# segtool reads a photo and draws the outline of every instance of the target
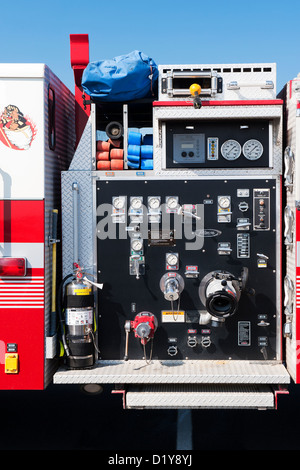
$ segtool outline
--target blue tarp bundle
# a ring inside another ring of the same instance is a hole
[[[83,73],[82,80],[82,86],[84,91],[96,102],[125,102],[144,98],[151,97],[155,89],[158,78],[158,70],[157,66],[153,60],[142,52],[134,51],[128,54],[119,56],[109,60],[105,60],[89,63]]]

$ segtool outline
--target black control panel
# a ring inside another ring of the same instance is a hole
[[[98,330],[100,355],[102,359],[123,359],[126,346],[125,324],[133,321],[137,313],[142,312],[147,320],[151,313],[157,320],[156,330],[152,339],[144,346],[131,330],[128,340],[128,359],[141,359],[151,351],[153,359],[235,359],[270,360],[276,358],[276,319],[278,311],[276,280],[277,237],[276,180],[228,179],[224,180],[199,180],[97,181],[97,260],[98,282],[104,284],[98,300],[99,326]]]
[[[239,168],[272,167],[272,162],[270,156],[271,152],[270,145],[270,140],[271,126],[268,120],[248,119],[244,120],[229,119],[225,120],[211,121],[206,120],[202,122],[189,120],[171,121],[166,121],[166,168]]]

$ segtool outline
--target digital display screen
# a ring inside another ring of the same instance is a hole
[[[194,144],[192,143],[182,143],[181,146],[182,149],[190,149],[194,148]]]
[[[205,133],[197,134],[190,134],[173,134],[173,163],[188,164],[197,164],[205,162]]]

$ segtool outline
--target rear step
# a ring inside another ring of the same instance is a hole
[[[286,388],[290,382],[290,376],[284,365],[276,361],[197,361],[165,361],[153,360],[149,365],[142,360],[131,360],[127,361],[117,360],[98,360],[92,369],[70,370],[62,367],[54,374],[53,382],[57,384],[114,384],[116,388],[115,393],[123,393],[123,408],[222,408],[237,408],[268,409],[277,407],[277,393],[287,393]]]
[[[277,409],[277,393],[288,393],[283,389],[276,390],[268,385],[218,385],[208,384],[204,385],[194,384],[177,384],[169,385],[162,384],[158,385],[136,385],[127,387],[126,390],[116,390],[112,393],[123,393],[123,406],[127,409]]]

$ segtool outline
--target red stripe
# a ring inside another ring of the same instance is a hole
[[[1,306],[0,313],[0,362],[2,366],[0,373],[0,390],[32,390],[36,389],[40,390],[44,389],[44,371],[45,351],[44,336],[45,338],[44,309],[44,305],[36,305],[25,304],[27,308],[22,307],[22,303],[15,305],[6,304],[10,307],[3,308],[4,301],[0,299]],[[8,343],[16,343],[19,357],[19,370],[18,374],[4,374],[4,358]],[[44,269],[40,268],[28,270],[28,274],[23,278],[25,283],[30,285],[28,289],[28,296],[30,293],[30,289],[36,287],[39,280],[44,282]],[[20,287],[20,279],[8,279],[0,278],[0,296],[9,297],[1,291],[5,289],[7,284],[12,285],[15,281],[16,290]],[[12,301],[20,301],[17,297],[17,293],[13,293]],[[34,277],[42,277],[38,280]],[[19,296],[24,297],[22,292]]]
[[[283,100],[275,99],[273,100],[234,100],[228,101],[230,100],[220,101],[202,101],[202,106],[255,106],[278,105],[283,105]],[[193,101],[156,101],[152,103],[154,107],[173,106],[193,106]]]
[[[35,201],[7,200],[2,200],[0,203],[0,242],[13,243],[44,243],[44,201],[39,200]]]
[[[33,306],[43,308],[44,304],[44,269],[30,269],[26,276],[21,278],[0,278],[0,310],[6,306],[18,308],[22,309],[25,305],[27,309],[30,305]]]

